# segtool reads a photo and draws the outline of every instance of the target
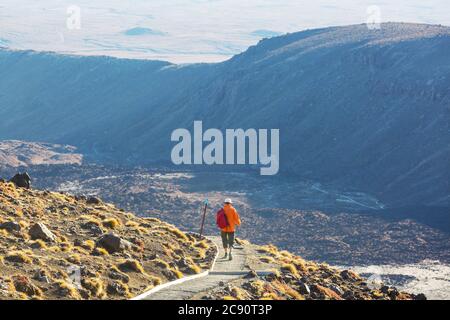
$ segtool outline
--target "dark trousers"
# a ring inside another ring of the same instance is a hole
[[[234,244],[235,234],[234,232],[227,232],[221,231],[221,236],[224,249],[231,248],[232,248],[233,244]]]

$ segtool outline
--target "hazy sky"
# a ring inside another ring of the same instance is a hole
[[[292,0],[71,0],[0,0],[0,46],[21,49],[45,50],[83,54],[103,54],[117,56],[168,60],[174,62],[201,62],[222,61],[256,43],[263,37],[312,28],[360,23],[364,23],[378,11],[382,22],[395,21],[450,25],[450,1],[446,0],[318,0],[312,1]]]

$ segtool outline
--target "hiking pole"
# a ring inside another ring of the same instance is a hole
[[[204,203],[204,207],[202,221],[200,231],[200,236],[204,235],[203,234],[203,230],[206,216],[206,214],[208,203],[208,199],[205,199]]]

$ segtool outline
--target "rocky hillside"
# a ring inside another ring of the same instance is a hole
[[[75,145],[90,158],[117,163],[147,164],[157,162],[170,163],[170,133],[176,128],[192,128],[193,120],[203,120],[204,128],[279,128],[281,135],[281,174],[294,174],[317,181],[332,182],[374,195],[388,205],[398,207],[408,205],[449,206],[448,187],[448,159],[450,152],[448,137],[449,73],[450,27],[395,23],[382,24],[381,30],[369,30],[366,25],[359,25],[311,30],[268,39],[223,63],[179,66],[165,62],[121,59],[106,57],[81,57],[34,52],[0,51],[0,138],[47,141]]]
[[[216,250],[209,242],[184,233],[173,226],[153,218],[140,218],[94,198],[76,197],[66,194],[17,188],[13,184],[0,181],[0,299],[123,299],[133,297],[156,285],[188,275],[195,274],[209,268]]]
[[[255,272],[251,272],[243,279],[237,280],[227,284],[223,283],[219,288],[193,296],[194,299],[256,300],[392,300],[421,300],[427,298],[422,294],[411,294],[404,292],[400,292],[396,288],[373,282],[365,279],[351,270],[339,270],[326,264],[319,264],[305,260],[284,250],[280,250],[273,245],[257,246],[244,241],[239,241],[249,256],[246,263],[252,270],[273,270],[268,275],[258,276]]]
[[[0,141],[0,166],[19,167],[26,167],[34,165],[61,165],[65,164],[70,165],[74,164],[79,166],[82,162],[83,158],[82,154],[76,153],[76,148],[72,146],[43,143],[29,142],[14,140],[8,140],[4,141]]]
[[[75,197],[67,194],[18,188],[11,183],[0,181],[0,299],[126,299],[137,295],[159,284],[209,269],[217,250],[208,240],[184,233],[175,227],[154,218],[140,218],[93,197]],[[365,279],[348,270],[340,271],[327,265],[307,261],[286,251],[280,251],[272,245],[258,246],[240,240],[248,255],[247,262],[250,268],[256,270],[272,270],[268,275],[260,278],[251,273],[244,279],[227,284],[195,298],[204,299],[421,299],[425,297],[400,292],[390,287],[371,288]]]

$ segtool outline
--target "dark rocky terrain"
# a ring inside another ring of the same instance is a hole
[[[78,194],[97,195],[112,203],[143,216],[157,217],[178,226],[183,230],[198,232],[201,220],[200,209],[205,198],[211,202],[206,222],[206,233],[216,234],[214,215],[225,195],[233,198],[244,222],[237,234],[257,244],[271,243],[309,259],[340,265],[392,264],[416,263],[426,259],[438,260],[444,263],[450,263],[450,235],[448,230],[425,218],[430,213],[426,211],[417,219],[405,217],[393,218],[388,215],[389,209],[365,211],[365,207],[346,202],[336,202],[334,197],[343,197],[337,192],[320,198],[321,193],[326,189],[313,193],[315,184],[288,184],[288,188],[280,181],[272,181],[269,191],[266,182],[256,183],[261,178],[240,173],[232,175],[227,173],[219,174],[203,173],[183,172],[160,168],[153,169],[113,167],[94,165],[77,166],[38,166],[30,168],[34,186]],[[372,206],[375,201],[356,193],[358,202],[365,201]],[[13,176],[14,168],[0,172],[4,176]],[[445,212],[440,217],[446,226],[449,217]],[[278,195],[288,201],[275,201]],[[355,197],[352,192],[347,195]]]

